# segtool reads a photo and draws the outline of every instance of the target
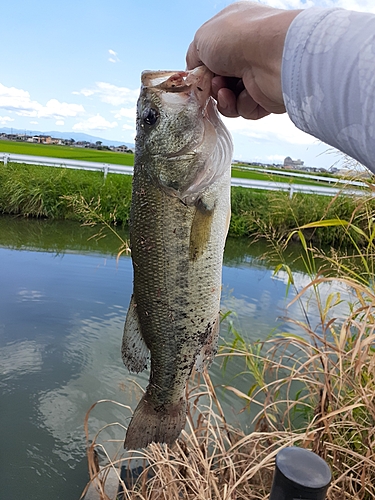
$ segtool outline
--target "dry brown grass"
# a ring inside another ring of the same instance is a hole
[[[289,334],[267,341],[256,352],[245,345],[235,349],[228,347],[221,352],[221,357],[241,358],[247,365],[250,376],[257,380],[250,396],[233,387],[227,387],[247,404],[259,406],[253,432],[246,434],[228,425],[208,374],[194,377],[188,391],[190,406],[187,428],[172,449],[154,444],[145,450],[105,458],[101,474],[103,486],[106,471],[128,463],[131,470],[135,463],[144,465],[144,470],[133,484],[122,484],[125,499],[168,499],[172,498],[201,499],[266,499],[270,492],[275,456],[282,447],[296,445],[311,449],[328,462],[334,476],[328,494],[328,499],[354,498],[363,499],[375,498],[375,390],[374,369],[375,323],[373,314],[375,297],[369,290],[346,280],[344,284],[351,287],[358,300],[349,317],[338,326],[332,314],[338,301],[321,311],[322,327],[319,334],[300,322],[299,326],[307,335],[299,337]],[[88,446],[91,481],[99,482],[94,449],[105,450],[107,446],[99,440],[105,429],[101,429]],[[317,278],[309,287],[318,286],[332,278]],[[88,420],[86,426],[89,439]]]
[[[230,426],[227,422],[209,375],[193,377],[188,388],[189,411],[186,429],[172,448],[154,444],[145,449],[123,455],[122,445],[125,428],[118,423],[110,425],[121,428],[116,451],[109,455],[105,427],[92,436],[88,426],[91,408],[86,420],[90,479],[101,492],[100,498],[108,500],[104,487],[108,471],[124,465],[131,469],[139,466],[144,471],[133,481],[120,482],[124,499],[150,500],[175,498],[211,500],[252,499],[267,499],[270,493],[275,456],[282,447],[294,445],[310,449],[327,461],[334,476],[327,495],[328,500],[369,500],[375,498],[375,288],[374,261],[375,219],[369,215],[369,235],[363,234],[369,246],[357,256],[355,265],[352,260],[327,259],[332,273],[333,266],[337,277],[333,278],[316,271],[312,251],[308,249],[302,233],[298,234],[306,252],[304,257],[311,280],[310,284],[298,292],[293,301],[302,301],[303,307],[312,299],[318,312],[319,322],[315,327],[311,327],[307,309],[303,320],[288,319],[301,334],[283,333],[264,342],[249,346],[236,331],[235,343],[223,348],[219,355],[224,364],[235,360],[238,372],[243,371],[248,379],[248,392],[244,393],[234,386],[225,388],[240,397],[245,407],[256,408],[252,432],[247,434]],[[339,309],[344,299],[339,290],[344,290],[348,313],[343,317]],[[290,286],[294,286],[292,272],[286,265],[279,265],[276,272],[283,268],[289,276]],[[321,288],[334,283],[334,291],[322,298]],[[100,470],[96,451],[101,455]]]
[[[368,288],[341,278],[340,283],[347,286],[357,298],[348,317],[342,323],[334,315],[337,300],[320,309],[321,319],[319,334],[306,323],[293,321],[306,334],[299,337],[286,333],[263,344],[261,353],[257,355],[243,347],[238,350],[230,349],[231,355],[244,358],[250,371],[257,367],[257,385],[250,395],[241,394],[236,388],[229,388],[250,405],[258,404],[259,408],[256,420],[277,440],[281,430],[295,438],[298,445],[311,449],[329,463],[333,474],[333,481],[328,493],[328,499],[348,498],[369,499],[375,498],[375,325],[374,316],[375,296]],[[317,287],[334,279],[321,277],[313,281],[300,295],[306,294],[308,288]]]
[[[227,424],[208,374],[202,377],[194,376],[188,392],[190,406],[187,426],[179,439],[171,449],[164,445],[153,444],[144,450],[133,451],[125,455],[120,452],[111,458],[102,452],[106,449],[106,443],[101,442],[101,435],[106,429],[101,429],[94,438],[88,441],[88,457],[90,477],[105,500],[109,498],[105,493],[106,476],[111,468],[118,470],[119,466],[128,464],[130,469],[140,465],[145,468],[136,480],[125,483],[119,479],[124,492],[123,499],[169,499],[173,498],[200,499],[247,499],[264,498],[271,485],[274,458],[280,446],[291,445],[299,436],[281,432],[276,437],[273,432],[257,431],[248,436]],[[99,450],[105,459],[99,470],[97,458],[98,454],[93,450]],[[88,418],[85,426],[88,434]],[[122,439],[119,443],[119,451],[122,446]],[[106,401],[98,403],[111,403]]]

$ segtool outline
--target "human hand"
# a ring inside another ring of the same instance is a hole
[[[301,10],[287,11],[273,8],[254,2],[245,1],[232,4],[223,10],[199,28],[187,52],[187,70],[202,64],[206,65],[215,75],[212,80],[212,95],[217,100],[219,112],[229,117],[241,116],[248,119],[259,119],[271,113],[285,113],[281,84],[281,66],[284,43],[288,27]]]

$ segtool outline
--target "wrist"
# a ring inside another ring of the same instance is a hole
[[[302,10],[278,10],[271,15],[260,22],[259,24],[258,51],[259,49],[258,65],[253,63],[255,71],[264,94],[276,104],[283,105],[283,99],[281,79],[281,73],[283,53],[286,36],[289,28],[294,19]]]

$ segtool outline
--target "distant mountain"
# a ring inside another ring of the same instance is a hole
[[[101,141],[103,145],[110,146],[116,146],[125,145],[130,148],[134,149],[135,145],[131,143],[121,142],[112,140],[108,140],[103,138],[89,135],[89,134],[73,132],[44,131],[26,130],[26,135],[49,135],[52,137],[64,139],[70,139],[72,138],[76,141],[88,141],[94,143],[98,141]],[[0,133],[13,134],[25,134],[25,130],[18,129],[5,127],[1,128],[0,126]]]

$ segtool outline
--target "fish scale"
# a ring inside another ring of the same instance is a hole
[[[140,175],[138,180],[146,192],[141,201],[150,200],[147,205],[140,206],[135,199],[131,216],[134,221],[131,234],[131,245],[134,268],[134,294],[136,298],[138,316],[143,326],[143,337],[151,353],[153,372],[151,383],[155,388],[153,392],[159,402],[171,403],[177,392],[179,398],[183,391],[200,345],[199,338],[205,330],[210,319],[217,314],[217,292],[214,301],[206,300],[203,305],[198,303],[204,289],[201,283],[205,283],[205,294],[217,284],[217,275],[213,274],[210,256],[188,266],[189,257],[190,231],[196,208],[186,206],[178,199],[167,195],[152,184],[146,175]],[[186,352],[190,362],[188,367],[182,366],[177,362]],[[198,327],[193,337],[189,334],[191,326]],[[142,239],[142,234],[148,234],[147,238]],[[162,388],[159,392],[156,387]],[[209,314],[210,309],[214,310]]]
[[[130,242],[134,274],[133,294],[125,324],[122,353],[125,365],[133,372],[144,370],[150,355],[151,365],[149,384],[142,399],[136,408],[126,434],[125,447],[130,448],[146,447],[151,441],[171,443],[177,438],[185,424],[186,408],[185,387],[195,363],[200,371],[213,360],[217,343],[221,286],[222,259],[230,212],[230,173],[231,143],[229,135],[217,115],[213,102],[208,95],[210,110],[200,102],[201,94],[196,95],[196,83],[187,93],[184,79],[180,96],[176,96],[175,86],[173,99],[168,94],[163,102],[165,89],[143,84],[137,110],[137,135],[130,223]],[[229,150],[228,158],[215,159],[221,175],[214,173],[215,147],[222,152],[224,142]],[[167,73],[178,82],[182,73]],[[208,72],[203,68],[203,76],[196,80],[203,87],[202,81]],[[170,133],[171,145],[165,139],[165,133]],[[205,174],[210,176],[210,182],[206,182]],[[183,113],[184,119],[176,119]]]

